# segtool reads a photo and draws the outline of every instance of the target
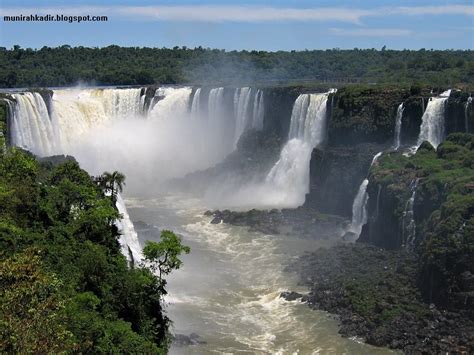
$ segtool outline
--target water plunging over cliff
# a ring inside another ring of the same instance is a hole
[[[436,148],[443,141],[445,134],[445,105],[449,97],[451,90],[447,90],[438,97],[431,98],[422,117],[422,123],[420,127],[420,132],[417,143],[418,148],[424,141],[428,141]]]
[[[416,195],[416,191],[418,183],[418,179],[414,179],[410,185],[411,195],[407,202],[406,201],[405,209],[402,216],[402,246],[409,250],[413,250],[416,236],[416,226],[414,218],[414,204]]]
[[[138,240],[137,233],[131,220],[124,202],[122,197],[119,193],[117,196],[117,201],[116,205],[119,212],[122,216],[121,220],[117,221],[117,226],[120,232],[121,232],[121,236],[119,240],[121,247],[122,254],[126,256],[129,262],[137,263],[143,259],[142,249]]]
[[[400,134],[401,136],[401,130],[402,120],[404,109],[404,103],[402,102],[398,107],[396,117],[395,129],[393,130],[395,131],[394,136],[394,141],[393,148],[394,150],[398,150],[401,144],[401,139]]]
[[[280,195],[277,202],[287,205],[296,206],[303,204],[305,200],[305,196],[309,191],[309,166],[312,150],[316,147],[322,144],[326,136],[327,102],[329,93],[311,94],[302,94],[295,101],[292,112],[288,141],[283,148],[281,152],[280,157],[267,176],[266,180]]]
[[[197,88],[195,92],[192,100],[191,109],[191,116],[194,118],[199,118],[199,117],[201,110],[201,88]]]
[[[468,114],[469,106],[472,102],[472,98],[473,97],[469,96],[466,102],[465,107],[465,116],[464,114],[465,122],[465,132],[468,133],[469,133],[469,129]]]
[[[121,170],[127,177],[127,209],[120,195],[116,205],[123,217],[117,224],[123,235],[120,239],[123,254],[136,262],[142,258],[132,219],[143,221],[138,229],[140,238],[158,240],[159,229],[168,228],[177,232],[192,249],[191,254],[183,256],[184,267],[168,277],[167,313],[174,322],[174,332],[188,335],[197,332],[204,343],[170,351],[205,353],[310,353],[314,352],[359,353],[373,353],[377,350],[356,340],[340,337],[336,322],[323,312],[309,312],[307,306],[300,302],[288,302],[280,297],[281,292],[288,290],[303,291],[297,284],[297,279],[284,271],[285,265],[296,256],[315,247],[315,240],[292,239],[279,235],[268,235],[225,224],[212,224],[209,217],[202,215],[207,206],[197,199],[186,199],[180,194],[175,195],[161,194],[153,190],[165,180],[207,167],[213,163],[207,153],[214,148],[216,133],[208,126],[213,118],[194,119],[193,113],[209,110],[209,101],[204,101],[204,90],[192,92],[191,88],[176,87],[156,89],[154,98],[138,96],[136,91],[125,92],[114,95],[93,89],[55,91],[49,109],[43,101],[33,104],[34,109],[47,107],[42,119],[50,119],[51,131],[57,139],[56,153],[71,153],[91,173],[96,174],[106,170]],[[296,107],[288,143],[297,147],[314,147],[324,142],[327,94],[306,95],[307,102],[298,102],[300,110]],[[263,92],[252,89],[247,109],[247,122],[243,129],[262,127],[263,122]],[[215,90],[216,101],[229,99],[227,103],[218,102],[215,106],[227,108],[229,112],[224,112],[230,145],[234,143],[234,110],[232,98],[224,88],[225,95],[219,95],[219,90]],[[307,149],[303,158],[300,149],[290,154],[301,160],[297,164],[308,167],[312,149]],[[37,126],[25,125],[31,117],[16,115],[26,134]],[[44,144],[32,137],[32,149],[43,149]],[[269,185],[268,193],[279,192],[276,185]],[[297,184],[287,176],[288,184],[282,186],[291,190],[291,184]],[[297,167],[294,171],[309,174],[307,169]],[[285,164],[281,163],[272,170],[282,169],[282,177]],[[18,107],[12,100],[12,111]],[[141,109],[148,102],[149,108]],[[282,191],[287,197],[289,191]]]
[[[11,130],[10,134],[12,145],[21,147],[30,151],[37,155],[42,156],[54,154],[57,149],[58,141],[53,124],[50,118],[46,104],[42,97],[39,93],[25,92],[27,93],[15,94],[12,95],[17,104],[12,105]]]
[[[143,101],[140,96],[141,89],[80,90],[74,89],[72,90],[54,90],[50,103],[49,111],[43,96],[36,92],[28,92],[11,95],[16,103],[9,103],[11,110],[11,129],[12,145],[23,147],[40,156],[46,156],[56,154],[70,154],[73,146],[82,136],[112,120],[139,114],[142,110]],[[123,217],[117,224],[122,234],[119,241],[125,256],[129,257],[129,250],[136,261],[142,258],[138,239],[121,197],[119,197],[116,205]]]
[[[234,146],[238,143],[239,138],[246,129],[251,128],[259,130],[263,128],[264,105],[263,98],[263,92],[258,89],[253,89],[249,87],[244,87],[235,89],[234,96],[234,109],[235,123]],[[251,106],[253,102],[253,107]]]
[[[356,240],[360,236],[362,229],[363,225],[367,224],[367,204],[369,197],[367,192],[367,188],[369,181],[366,177],[361,184],[354,200],[352,207],[352,218],[351,223],[348,230],[356,235]],[[373,158],[370,167],[374,166],[373,165],[384,152],[378,152]]]

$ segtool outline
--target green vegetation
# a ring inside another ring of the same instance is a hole
[[[166,284],[166,280],[162,276],[168,275],[172,270],[181,268],[182,262],[178,257],[183,253],[189,254],[190,248],[182,245],[178,237],[172,232],[164,229],[161,234],[160,244],[152,241],[147,241],[143,251],[146,261],[151,265],[150,267],[155,273],[158,272],[158,277],[160,285],[163,289]]]
[[[414,209],[417,228],[417,243],[420,256],[419,270],[419,282],[425,298],[430,302],[435,302],[444,306],[467,307],[474,299],[474,292],[465,284],[463,273],[474,273],[474,197],[474,135],[470,134],[455,133],[448,136],[436,151],[425,141],[414,156],[406,157],[398,153],[385,154],[371,172],[371,181],[398,196],[398,200],[393,210],[394,214],[401,216],[409,193],[408,184],[415,179],[419,179]]]
[[[251,51],[227,51],[214,49],[176,47],[172,49],[162,48],[147,48],[110,46],[102,48],[71,47],[67,45],[55,48],[44,47],[38,50],[16,46],[12,49],[0,48],[0,87],[51,86],[58,86],[75,84],[81,81],[107,85],[143,85],[157,83],[259,83],[270,82],[274,84],[281,82],[289,83],[320,82],[352,83],[356,82],[375,83],[427,83],[431,85],[450,86],[474,83],[474,53],[469,50],[444,51],[432,50],[404,51],[365,49],[341,50],[337,49],[304,51],[279,52]]]
[[[10,148],[0,154],[0,353],[124,353],[157,354],[166,352],[170,338],[168,332],[169,321],[162,309],[161,298],[165,291],[163,281],[142,265],[129,268],[118,243],[119,232],[114,222],[120,216],[114,205],[103,189],[73,160],[68,159],[54,166],[49,160],[39,162],[31,154],[16,148]],[[150,244],[153,250],[160,250],[160,255],[152,255],[151,261],[159,260],[161,254],[168,258],[165,274],[181,265],[179,254],[189,251],[172,232],[166,231],[161,242]],[[114,185],[118,182],[115,173]]]
[[[123,191],[123,187],[125,186],[125,177],[121,172],[114,171],[113,173],[107,172],[103,172],[100,183],[101,186],[105,191],[110,193],[111,201],[115,205],[117,198],[118,193]]]

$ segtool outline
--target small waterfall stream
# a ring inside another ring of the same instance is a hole
[[[472,102],[472,98],[473,97],[469,96],[466,102],[465,107],[464,117],[465,119],[465,132],[468,133],[469,133],[469,121],[468,123],[469,106]]]
[[[398,150],[401,144],[401,130],[402,120],[404,109],[404,104],[403,102],[398,106],[397,110],[395,126],[394,133],[394,141],[393,148],[394,150]]]
[[[418,183],[418,179],[414,179],[410,184],[411,196],[407,201],[405,207],[402,217],[402,246],[409,250],[413,250],[416,236],[416,224],[414,218],[414,204],[416,195],[416,191]]]
[[[351,223],[348,229],[351,232],[355,234],[356,240],[360,236],[362,229],[363,225],[367,224],[367,205],[369,197],[367,192],[367,188],[369,181],[366,177],[362,182],[360,186],[353,202],[352,209],[352,218]],[[368,171],[376,163],[378,159],[384,152],[378,152],[373,158]]]
[[[450,95],[451,90],[447,90],[438,97],[432,97],[428,103],[428,104],[422,118],[422,122],[419,135],[417,142],[417,148],[425,141],[429,142],[436,148],[443,141],[445,134],[445,105]]]

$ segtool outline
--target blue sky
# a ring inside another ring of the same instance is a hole
[[[338,48],[380,48],[384,45],[392,49],[417,49],[421,48],[448,49],[474,49],[474,4],[472,0],[450,1],[429,0],[411,1],[353,0],[311,1],[307,0],[241,1],[201,1],[101,0],[52,0],[42,1],[0,0],[0,46],[11,47],[15,44],[25,47],[37,48],[67,44],[93,47],[110,45],[160,47],[186,46],[191,47],[199,46],[215,48],[232,49],[292,50]],[[3,15],[26,15],[30,14],[107,15],[110,21],[97,23],[88,22],[78,23],[3,22]]]

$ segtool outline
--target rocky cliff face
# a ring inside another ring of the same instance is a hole
[[[0,94],[0,147],[4,146],[3,145],[8,143],[8,115],[9,115],[8,111],[9,109],[6,101],[3,99],[4,95]]]
[[[410,146],[416,143],[419,132],[423,114],[430,96],[435,95],[429,91],[418,88],[404,89],[395,89],[358,87],[340,88],[330,101],[327,144],[323,150],[317,150],[313,152],[311,163],[310,192],[307,197],[306,204],[323,212],[337,214],[350,217],[352,202],[362,181],[367,175],[371,160],[377,152],[389,150],[393,145],[396,114],[399,103],[404,102],[400,139],[402,146]],[[446,107],[446,133],[465,132],[466,116],[469,124],[474,118],[474,111],[469,104],[466,111],[468,93],[454,91]],[[389,208],[393,202],[387,196],[393,195],[395,199],[406,197],[398,194],[402,191],[385,190],[380,193],[386,196],[386,200],[378,202]],[[394,238],[391,243],[391,248],[397,248],[401,243]],[[379,220],[381,228],[389,221]],[[377,231],[366,231],[366,236]],[[374,196],[368,203],[374,204]],[[474,130],[474,122],[470,125]],[[409,186],[411,181],[404,183]],[[371,228],[378,228],[374,224]],[[372,195],[377,194],[372,190]]]
[[[388,249],[398,249],[402,248],[416,252],[420,255],[419,272],[419,285],[426,300],[445,306],[465,307],[474,304],[474,289],[472,280],[474,251],[474,167],[474,135],[457,133],[451,135],[435,150],[427,143],[423,144],[415,155],[407,157],[395,152],[384,155],[371,170],[368,189],[369,197],[368,208],[369,218],[358,241],[371,244]],[[413,198],[411,208],[409,198]]]

